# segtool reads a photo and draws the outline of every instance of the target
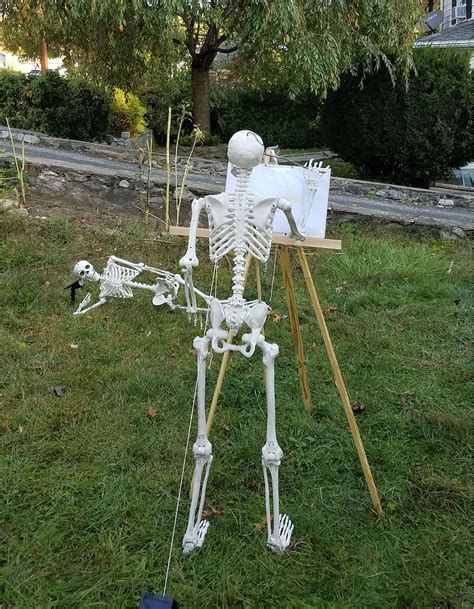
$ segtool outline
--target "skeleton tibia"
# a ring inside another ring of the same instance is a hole
[[[265,368],[265,377],[267,401],[267,435],[266,442],[262,450],[262,465],[264,473],[266,516],[268,536],[267,541],[268,548],[277,553],[283,552],[290,542],[293,526],[288,517],[280,514],[278,476],[280,463],[283,456],[283,452],[278,443],[276,435],[274,376],[274,362],[278,352],[278,346],[261,340],[260,344],[263,354],[263,361]],[[268,474],[270,472],[271,486]]]
[[[192,497],[187,529],[183,541],[183,552],[187,554],[202,546],[209,525],[208,521],[202,519],[207,484],[212,458],[212,446],[207,437],[206,426],[205,401],[206,362],[209,352],[210,339],[206,337],[198,337],[192,342],[197,353],[197,401],[198,423],[198,437],[193,446],[193,452],[195,460],[194,480],[192,492]]]

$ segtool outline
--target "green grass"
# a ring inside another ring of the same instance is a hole
[[[11,193],[16,185],[17,181],[15,172],[12,165],[1,165],[1,151],[0,149],[0,199],[7,195]]]
[[[212,437],[215,455],[207,493],[207,506],[216,508],[202,552],[184,558],[179,550],[190,501],[182,498],[168,590],[184,608],[231,609],[471,609],[474,599],[469,583],[472,566],[468,530],[473,489],[469,462],[472,338],[470,322],[472,252],[468,243],[346,225],[338,230],[344,245],[343,253],[316,251],[309,255],[328,324],[352,401],[366,406],[357,419],[386,513],[379,519],[374,513],[299,269],[294,274],[314,406],[310,415],[302,408],[288,320],[267,321],[266,336],[280,345],[276,376],[279,439],[285,453],[280,472],[282,508],[295,522],[294,547],[281,557],[265,549],[265,531],[254,527],[265,515],[260,453],[265,437],[265,401],[260,358],[234,357],[228,371]],[[87,258],[100,269],[110,253],[172,269],[185,248],[182,241],[155,243],[135,227],[119,231],[85,227],[59,219],[40,222],[1,218],[0,269],[1,360],[2,502],[4,609],[135,608],[142,590],[162,592],[184,445],[195,381],[195,359],[190,349],[197,330],[181,312],[153,308],[148,294],[139,293],[132,301],[113,301],[84,317],[74,318],[65,285],[72,281],[71,268],[76,259]],[[277,272],[272,307],[283,316],[286,312],[281,278]],[[202,263],[196,274],[196,284],[208,290],[212,268]],[[225,261],[219,279],[219,294],[228,290],[229,268]],[[215,382],[220,356],[214,356],[209,373],[209,390]],[[265,298],[270,292],[272,261],[263,275]],[[57,384],[67,387],[60,398],[52,390]],[[193,465],[189,458],[185,480],[188,485]],[[200,242],[201,260],[206,260],[206,243]],[[149,406],[157,409],[156,417],[147,416]]]

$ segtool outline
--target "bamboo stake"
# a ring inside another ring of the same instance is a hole
[[[304,352],[299,321],[293,282],[291,270],[288,246],[284,245],[280,247],[280,264],[285,287],[287,304],[293,339],[300,384],[304,407],[307,412],[312,411],[312,406],[311,395],[308,382],[305,364]]]
[[[262,290],[261,281],[260,264],[259,260],[255,259],[255,267],[256,279],[257,299],[262,302]]]
[[[374,508],[378,515],[382,515],[383,513],[378,492],[371,471],[354,414],[351,406],[350,401],[326,324],[315,286],[303,248],[298,248],[298,255],[313,306],[334,375],[336,385],[341,398],[365,478]]]
[[[170,156],[170,144],[171,122],[171,117],[172,109],[170,106],[168,109],[168,116],[166,138],[166,180],[165,203],[165,231],[168,233],[170,224],[170,181],[171,177]]]

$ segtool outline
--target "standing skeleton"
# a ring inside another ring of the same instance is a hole
[[[205,404],[206,364],[210,349],[214,352],[238,351],[248,358],[252,356],[258,346],[262,351],[265,370],[267,413],[267,429],[266,442],[262,450],[262,462],[265,486],[266,519],[268,530],[267,546],[274,552],[283,552],[290,542],[293,526],[288,517],[279,514],[278,470],[283,454],[276,437],[274,378],[274,362],[279,350],[278,345],[266,342],[262,331],[270,307],[260,300],[247,302],[243,296],[245,259],[248,255],[264,263],[269,257],[272,239],[274,214],[278,208],[286,214],[292,236],[301,240],[305,238],[298,230],[288,201],[274,197],[257,195],[248,191],[251,170],[261,161],[264,150],[261,138],[251,131],[239,131],[230,139],[228,147],[228,155],[237,179],[235,193],[223,193],[193,200],[192,214],[187,252],[179,262],[185,273],[185,289],[192,288],[192,268],[198,265],[196,254],[196,236],[200,212],[205,208],[208,216],[210,233],[209,239],[210,259],[214,262],[233,251],[233,284],[231,297],[226,300],[210,299],[210,328],[204,336],[195,338],[193,344],[197,354],[197,384],[198,436],[193,448],[195,470],[188,526],[182,542],[185,555],[202,546],[209,524],[202,516],[210,467],[212,462],[212,447],[207,436]],[[250,330],[242,335],[241,344],[228,342],[228,331],[235,337],[244,325]],[[222,327],[225,322],[227,330]]]

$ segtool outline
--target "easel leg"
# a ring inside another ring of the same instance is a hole
[[[284,245],[280,247],[280,263],[285,287],[287,304],[295,351],[301,390],[305,409],[309,413],[312,409],[312,404],[310,391],[306,371],[304,353],[296,302],[289,255],[288,246]]]
[[[298,251],[298,255],[313,306],[330,362],[334,376],[336,385],[342,400],[345,412],[357,451],[374,508],[379,516],[383,513],[378,492],[371,471],[354,414],[350,402],[349,398],[329,334],[317,293],[316,289],[303,248],[299,246]]]

